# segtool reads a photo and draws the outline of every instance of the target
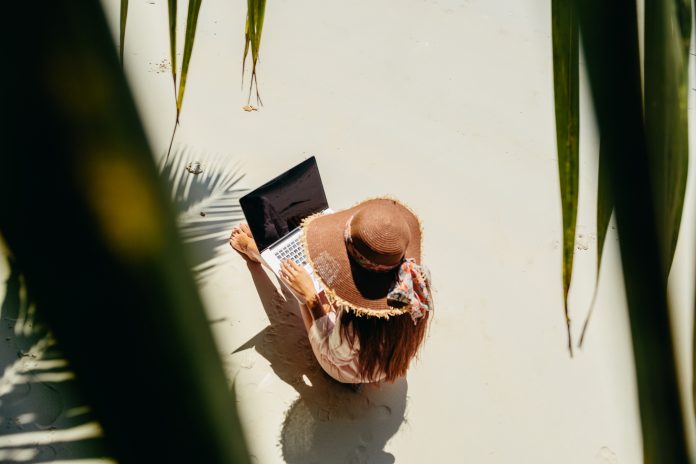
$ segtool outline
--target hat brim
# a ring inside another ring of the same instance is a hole
[[[421,249],[422,233],[420,220],[410,209],[396,200],[385,198],[378,198],[364,201],[351,208],[330,214],[310,216],[303,223],[305,252],[316,274],[322,282],[329,296],[338,304],[354,311],[359,315],[387,317],[408,312],[410,308],[392,306],[387,301],[387,296],[394,283],[398,268],[388,272],[378,272],[367,270],[355,262],[348,253],[344,239],[344,232],[348,219],[361,209],[373,206],[380,202],[393,203],[403,210],[403,217],[410,230],[410,240],[405,253],[405,258],[414,258],[417,264],[421,264]]]

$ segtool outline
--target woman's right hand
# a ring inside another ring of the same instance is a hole
[[[317,295],[312,279],[305,269],[294,262],[290,260],[281,261],[280,276],[284,283],[305,303],[309,305],[316,301]]]

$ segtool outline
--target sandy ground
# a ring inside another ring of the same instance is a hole
[[[415,209],[425,223],[424,254],[433,276],[437,310],[425,347],[406,379],[379,389],[368,387],[357,394],[327,379],[313,359],[294,300],[285,296],[275,277],[248,265],[217,236],[196,257],[208,262],[216,245],[215,267],[201,278],[201,290],[228,375],[238,395],[245,431],[256,463],[411,463],[434,462],[497,463],[641,463],[642,455],[634,371],[616,236],[613,224],[608,237],[595,314],[584,346],[571,360],[567,351],[560,276],[560,214],[554,134],[549,3],[535,0],[403,1],[316,2],[279,0],[268,3],[259,70],[260,91],[265,105],[258,112],[244,112],[247,92],[240,90],[245,3],[210,0],[203,4],[176,146],[203,162],[205,169],[238,170],[245,175],[237,187],[253,188],[312,154],[316,154],[331,207],[341,210],[364,198],[387,194],[398,197]],[[131,2],[124,63],[155,154],[160,158],[167,151],[175,114],[169,62],[166,1]],[[596,254],[594,214],[597,140],[589,110],[582,125],[581,193],[574,283],[570,294],[573,337],[577,341],[592,295]],[[671,285],[678,350],[686,373],[693,313],[694,185],[692,174]],[[117,38],[119,0],[104,0],[107,14]],[[590,110],[585,87],[581,104]],[[696,121],[691,93],[691,126]]]

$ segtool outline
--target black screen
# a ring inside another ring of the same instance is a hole
[[[311,157],[248,194],[239,200],[243,211],[259,250],[263,250],[299,226],[304,218],[318,212],[325,210],[328,206],[315,157]]]

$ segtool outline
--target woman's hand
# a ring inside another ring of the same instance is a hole
[[[312,279],[305,269],[294,262],[290,260],[281,261],[280,276],[284,283],[305,303],[309,305],[316,301],[317,295]]]

